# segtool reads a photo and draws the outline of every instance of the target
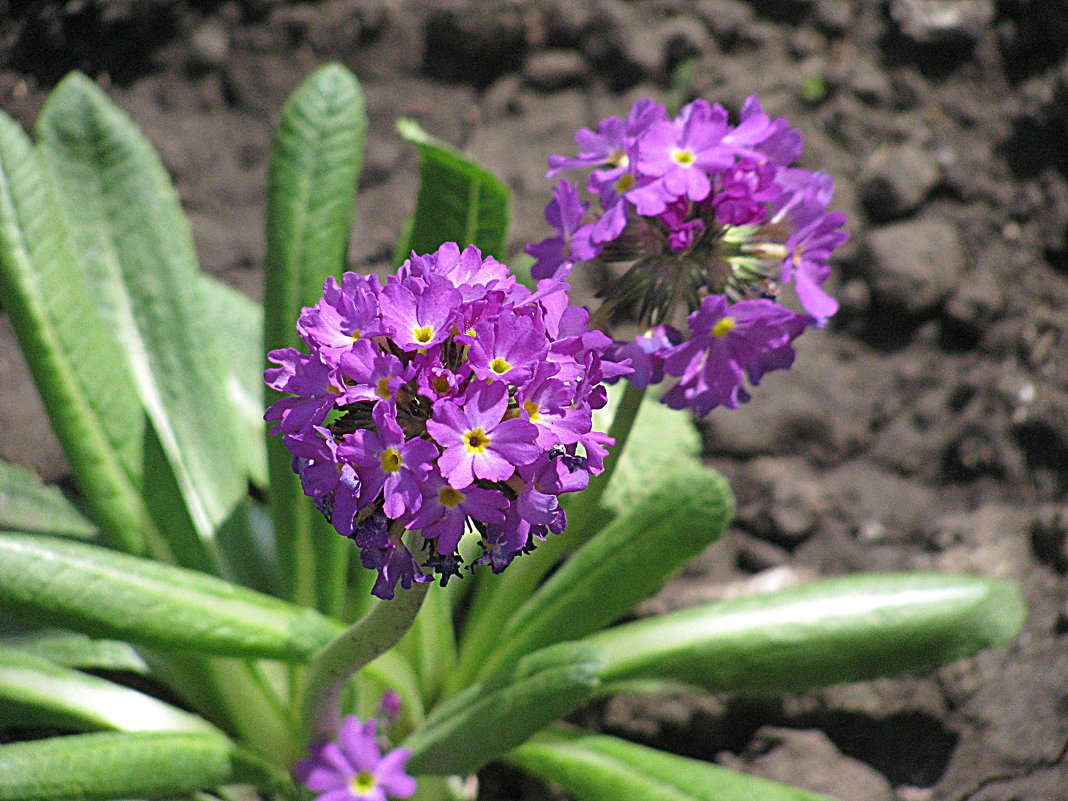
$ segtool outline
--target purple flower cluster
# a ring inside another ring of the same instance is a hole
[[[376,719],[370,718],[365,724],[353,715],[345,716],[339,728],[338,741],[319,744],[312,747],[310,756],[298,761],[295,772],[298,780],[316,794],[316,801],[385,801],[389,798],[408,798],[416,792],[416,780],[405,773],[406,764],[411,752],[407,748],[394,749],[384,755],[376,739]]]
[[[383,286],[377,277],[346,273],[340,282],[327,279],[322,300],[302,311],[297,327],[310,352],[286,349],[268,354],[277,367],[264,372],[269,387],[292,395],[273,404],[265,414],[290,450],[305,493],[315,499],[339,533],[357,542],[363,564],[380,572],[372,594],[391,599],[397,583],[430,580],[424,569],[440,574],[443,583],[459,571],[458,543],[466,530],[478,530],[484,551],[474,564],[489,564],[496,573],[549,533],[560,533],[567,522],[557,496],[584,488],[591,474],[600,473],[611,438],[592,430],[591,411],[607,402],[602,381],[629,372],[629,367],[603,358],[613,342],[602,333],[587,330],[588,312],[569,304],[562,278],[542,280],[534,292],[518,283],[506,266],[470,247],[462,251],[450,242],[429,256],[412,256]],[[406,530],[421,532],[425,560],[421,566],[401,538]]]
[[[638,305],[641,332],[635,341],[617,344],[612,358],[629,358],[634,369],[631,380],[642,385],[658,383],[668,374],[679,380],[662,400],[675,408],[690,407],[702,415],[719,405],[733,407],[749,399],[743,381],[756,384],[767,371],[789,367],[793,358],[792,342],[807,326],[822,326],[837,310],[837,303],[821,286],[830,274],[829,256],[846,238],[844,213],[827,210],[834,186],[828,175],[791,166],[801,154],[801,135],[783,118],[771,119],[753,96],[742,107],[738,124],[731,124],[723,107],[696,99],[672,119],[662,106],[648,99],[635,102],[626,119],[611,117],[601,121],[596,130],[582,129],[575,136],[580,152],[574,157],[550,156],[549,178],[565,170],[592,168],[586,187],[600,207],[592,213],[573,183],[560,178],[544,214],[556,235],[526,248],[536,259],[531,273],[538,278],[565,278],[575,263],[594,258],[631,265],[610,291],[609,301]],[[671,326],[673,310],[680,300],[688,309],[689,338]],[[782,286],[793,287],[803,313],[777,304]]]

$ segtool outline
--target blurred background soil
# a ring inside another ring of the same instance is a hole
[[[260,295],[265,173],[270,137],[286,95],[319,64],[341,60],[363,81],[371,123],[349,266],[358,270],[385,266],[414,199],[416,154],[392,132],[395,119],[407,115],[496,171],[514,190],[513,252],[545,236],[546,157],[574,151],[573,132],[650,95],[666,102],[702,96],[737,111],[747,94],[759,94],[770,113],[787,115],[806,137],[802,167],[827,170],[837,181],[836,207],[848,212],[852,239],[841,251],[833,286],[844,308],[825,330],[802,337],[795,369],[770,376],[741,411],[717,410],[702,425],[707,458],[730,478],[740,501],[729,533],[640,611],[649,613],[762,588],[857,571],[930,569],[1006,576],[1022,584],[1031,609],[1025,633],[1012,645],[935,671],[761,702],[729,697],[615,698],[584,714],[592,727],[856,801],[1064,801],[1068,798],[1068,7],[1062,0],[647,0],[643,2],[348,0],[314,2],[179,0],[0,1],[0,106],[31,129],[46,93],[69,70],[79,68],[98,81],[158,145],[191,220],[203,266],[256,297]],[[7,318],[0,314],[0,455],[58,481],[67,469],[20,359]],[[484,776],[484,799],[552,798],[553,792],[502,769]]]

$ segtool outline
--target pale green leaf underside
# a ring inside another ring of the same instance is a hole
[[[139,402],[129,389],[133,383],[116,341],[94,304],[85,301],[92,296],[79,261],[75,259],[54,188],[24,132],[17,123],[0,113],[0,299],[13,324],[23,352],[53,426],[94,517],[118,546],[137,552],[144,547],[141,527],[146,513],[139,496],[144,421]]]
[[[97,677],[60,666],[45,659],[12,649],[0,647],[0,718],[10,724],[52,726],[82,730],[167,731],[216,732],[213,726],[196,716],[132,689]]]
[[[57,487],[43,484],[34,472],[10,463],[0,461],[0,528],[47,533],[90,539],[98,533],[96,526],[84,517]]]
[[[760,778],[737,773],[707,762],[675,755],[612,737],[600,735],[585,736],[560,732],[547,732],[511,752],[506,759],[544,779],[558,784],[579,801],[722,801],[835,801],[830,797]]]
[[[150,142],[90,79],[73,72],[49,96],[37,124],[40,147],[57,181],[67,220],[97,307],[116,332],[136,383],[134,387],[157,433],[198,534],[207,540],[246,490],[236,452],[236,422],[223,387],[213,369],[210,322],[200,313],[200,274],[187,221],[166,172]]]

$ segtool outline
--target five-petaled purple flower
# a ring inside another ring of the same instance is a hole
[[[755,96],[742,105],[737,124],[732,124],[724,107],[698,99],[672,119],[661,105],[645,99],[634,104],[626,121],[614,116],[601,121],[596,132],[583,128],[574,137],[580,151],[576,157],[550,156],[550,178],[567,169],[593,168],[586,188],[598,198],[600,209],[590,210],[573,184],[559,182],[546,213],[557,235],[525,249],[537,258],[531,274],[561,278],[584,256],[630,265],[607,292],[608,301],[638,302],[639,334],[633,343],[617,343],[611,357],[630,360],[633,380],[643,386],[674,376],[680,380],[663,397],[664,402],[704,414],[717,406],[735,407],[749,398],[745,383],[755,384],[766,371],[790,366],[793,340],[808,326],[823,326],[839,305],[824,289],[832,252],[847,239],[844,214],[828,210],[834,184],[827,175],[791,166],[801,154],[801,135],[783,118],[770,119]],[[783,287],[792,289],[804,315],[776,305]],[[680,324],[679,300],[691,314],[689,337],[671,326]]]
[[[312,747],[310,756],[298,761],[295,772],[297,779],[316,794],[316,801],[386,801],[390,798],[410,798],[416,791],[416,780],[404,772],[411,750],[404,748],[394,749],[383,755],[376,740],[376,720],[370,717],[365,724],[353,715],[344,717],[339,729],[337,742],[326,742]]]

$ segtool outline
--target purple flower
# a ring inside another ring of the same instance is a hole
[[[458,542],[466,530],[478,531],[488,543],[525,543],[560,525],[563,515],[542,511],[556,508],[556,497],[602,469],[607,437],[592,431],[591,412],[606,402],[600,382],[630,368],[602,359],[612,343],[603,333],[587,331],[588,312],[569,304],[563,279],[543,279],[534,292],[515,280],[502,263],[449,242],[432,254],[411,257],[382,288],[376,279],[361,279],[351,274],[325,283],[323,299],[302,313],[299,330],[311,353],[306,355],[292,349],[271,354],[278,366],[264,373],[272,388],[293,394],[273,405],[264,417],[277,421],[305,491],[340,532],[359,546],[362,565],[379,573],[371,593],[391,599],[397,587],[430,580],[427,569],[446,582],[459,568]],[[539,481],[541,496],[518,497],[532,474],[528,467],[561,445],[586,448],[590,462],[568,483]],[[420,532],[428,543],[417,559],[403,543],[404,531]]]
[[[485,523],[504,523],[504,510],[509,505],[506,497],[500,490],[486,490],[472,485],[461,490],[453,488],[439,475],[434,473],[427,476],[421,487],[423,496],[420,512],[409,522],[412,529],[420,529],[424,537],[437,539],[437,552],[442,555],[453,553],[463,535],[468,518]]]
[[[510,477],[518,465],[527,464],[536,459],[540,451],[535,443],[538,433],[537,427],[521,419],[503,419],[509,403],[507,389],[503,383],[495,382],[490,384],[471,384],[459,405],[447,400],[434,404],[434,417],[426,422],[427,431],[444,450],[438,461],[439,467],[451,486],[457,489],[465,489],[474,482],[475,477],[492,481],[503,481]]]
[[[361,429],[346,437],[338,448],[339,458],[355,466],[361,482],[360,501],[365,505],[382,493],[383,499],[383,511],[392,520],[417,511],[421,498],[419,487],[424,476],[431,468],[431,461],[438,456],[438,449],[429,441],[415,437],[407,440],[403,431],[397,423],[394,409],[390,404],[381,402],[375,405],[372,415],[376,430]]]
[[[526,247],[525,252],[535,257],[537,262],[531,267],[531,274],[535,279],[548,278],[561,273],[565,274],[573,263],[591,258],[600,251],[591,241],[592,226],[581,224],[587,205],[580,202],[575,185],[561,178],[554,190],[552,199],[545,208],[545,217],[557,235]]]
[[[689,406],[702,416],[720,405],[735,409],[750,398],[742,384],[746,376],[754,386],[769,370],[786,368],[792,363],[793,353],[790,343],[806,326],[815,322],[810,316],[798,314],[769,300],[761,299],[730,304],[724,296],[709,296],[688,319],[691,338],[665,352],[664,368],[667,373],[679,377],[679,381],[664,397],[664,402],[673,408]]]
[[[411,750],[404,748],[392,750],[383,755],[375,739],[377,721],[371,717],[364,725],[354,715],[344,717],[339,729],[337,742],[328,742],[312,746],[310,756],[298,761],[295,772],[297,778],[305,787],[318,794],[315,801],[385,801],[389,798],[408,798],[416,792],[416,780],[404,772]]]
[[[641,215],[654,215],[661,213],[671,201],[684,197],[694,201],[704,200],[712,190],[710,174],[724,170],[732,164],[734,159],[729,149],[722,147],[723,136],[728,132],[727,113],[720,105],[711,105],[702,100],[696,100],[683,109],[678,119],[652,124],[639,143],[639,168],[642,174],[659,179],[651,184],[633,189],[627,194]]]

